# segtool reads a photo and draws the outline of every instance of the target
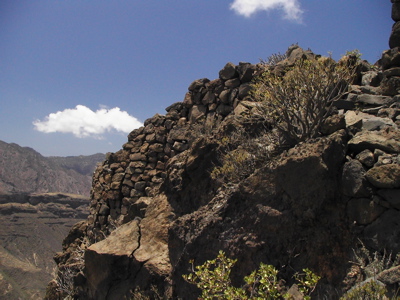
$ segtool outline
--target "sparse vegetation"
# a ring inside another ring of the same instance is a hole
[[[400,264],[400,254],[397,254],[394,258],[391,253],[387,254],[385,250],[382,254],[377,251],[372,252],[368,249],[366,247],[362,241],[359,241],[361,247],[357,250],[353,250],[355,260],[353,263],[359,266],[361,269],[365,278],[366,279],[374,277],[378,274],[383,271],[391,268]]]
[[[273,54],[269,56],[266,60],[260,59],[261,64],[263,64],[269,66],[275,66],[280,62],[286,59],[287,57],[286,53],[282,54],[278,52],[277,54]]]
[[[348,292],[342,297],[341,296],[340,300],[378,300],[389,299],[384,295],[387,291],[385,287],[381,284],[374,280],[356,286]]]
[[[341,298],[341,300],[354,300],[359,299],[370,300],[389,299],[387,296],[388,291],[384,284],[381,283],[376,280],[377,275],[383,271],[399,265],[400,261],[400,256],[398,253],[394,258],[391,253],[387,254],[385,250],[382,254],[377,251],[371,252],[364,244],[361,240],[359,240],[360,246],[357,250],[353,250],[355,261],[351,262],[359,267],[360,267],[363,277],[365,281],[357,284],[344,295]],[[398,299],[400,298],[394,297],[392,299]]]
[[[84,266],[84,256],[85,250],[88,246],[85,241],[75,247],[75,250],[71,254],[71,259],[70,265],[59,268],[57,273],[56,280],[57,291],[66,297],[65,299],[73,299],[75,292],[74,282],[74,278],[78,273],[83,272]]]
[[[255,270],[248,276],[244,277],[245,285],[238,287],[233,286],[230,277],[232,269],[237,260],[228,258],[222,250],[215,259],[206,261],[203,265],[193,267],[193,261],[191,261],[192,265],[192,273],[182,276],[186,281],[197,286],[202,291],[201,299],[207,300],[218,299],[224,299],[228,300],[239,299],[290,299],[290,295],[286,293],[286,288],[278,277],[279,272],[274,266],[261,263],[259,269]],[[298,274],[294,276],[297,281],[299,289],[305,299],[310,299],[310,295],[314,290],[320,278],[310,270],[305,269],[303,274]]]
[[[320,129],[324,121],[332,112],[332,104],[343,96],[348,90],[348,86],[354,73],[354,63],[348,64],[349,60],[337,64],[332,58],[328,57],[315,58],[311,57],[299,59],[295,62],[294,66],[289,68],[283,76],[275,74],[270,68],[266,68],[266,71],[254,81],[252,94],[255,100],[259,102],[259,115],[256,117],[262,117],[274,127],[278,128],[281,134],[294,141],[295,143],[316,137],[320,134]]]
[[[272,138],[270,134],[265,133],[259,136],[251,137],[242,131],[239,130],[225,137],[218,141],[220,147],[219,150],[219,158],[221,165],[214,168],[211,173],[211,177],[214,179],[222,179],[226,182],[231,182],[235,183],[240,181],[248,176],[261,164],[269,161],[274,154],[275,150],[273,146]]]

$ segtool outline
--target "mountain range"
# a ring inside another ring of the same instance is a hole
[[[49,280],[54,277],[55,265],[53,258],[56,252],[62,250],[62,241],[74,224],[87,218],[88,212],[88,206],[92,175],[97,163],[103,160],[105,155],[100,153],[88,156],[50,157],[44,157],[34,149],[0,141],[0,289],[0,299],[43,299],[46,285]]]

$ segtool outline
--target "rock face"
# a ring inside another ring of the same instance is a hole
[[[230,256],[238,259],[235,269],[234,282],[258,267],[260,261],[279,267],[281,276],[290,281],[294,271],[309,267],[323,278],[318,292],[321,297],[333,290],[340,293],[350,288],[359,276],[350,272],[352,256],[358,239],[364,241],[371,251],[400,251],[396,237],[399,233],[398,169],[400,165],[399,111],[396,97],[364,93],[371,90],[371,80],[362,80],[363,75],[371,71],[360,71],[360,81],[354,84],[349,95],[337,104],[339,113],[328,120],[322,129],[325,135],[317,139],[301,143],[276,157],[273,162],[258,166],[243,180],[238,183],[227,184],[211,178],[210,173],[217,164],[223,138],[240,128],[251,134],[257,134],[260,125],[245,123],[245,116],[258,107],[249,95],[249,80],[260,72],[260,66],[243,63],[236,65],[228,63],[220,72],[217,80],[199,79],[190,85],[183,101],[168,106],[166,115],[157,115],[145,121],[144,127],[130,132],[127,142],[119,152],[108,154],[102,165],[97,168],[93,178],[89,218],[81,235],[87,240],[73,239],[64,245],[64,252],[57,255],[59,270],[73,264],[76,248],[87,247],[83,267],[75,278],[74,293],[79,299],[122,299],[138,288],[151,294],[151,286],[156,286],[159,293],[173,298],[196,299],[199,291],[183,280],[182,275],[190,271],[189,261],[194,258],[196,265],[215,257],[221,248]],[[353,101],[362,104],[361,112],[344,108],[352,106],[342,103]],[[293,55],[302,56],[301,48],[296,48]],[[290,62],[290,57],[275,68]],[[308,51],[302,55],[313,55]]]
[[[64,251],[55,257],[61,274],[75,263],[78,249],[86,248],[84,262],[75,273],[70,294],[79,299],[117,299],[130,298],[133,291],[141,291],[152,298],[154,289],[166,298],[197,299],[200,291],[183,280],[182,275],[190,272],[190,261],[197,265],[216,257],[220,249],[238,260],[232,274],[234,284],[241,284],[240,279],[258,267],[261,262],[274,265],[280,270],[280,276],[290,284],[294,273],[308,267],[323,278],[314,294],[319,299],[334,299],[363,279],[361,268],[351,264],[360,241],[371,251],[400,253],[399,168],[400,164],[399,97],[398,85],[400,57],[397,47],[383,53],[379,68],[373,68],[366,62],[361,62],[349,94],[335,103],[337,113],[324,122],[320,137],[300,143],[252,166],[241,180],[226,182],[211,175],[216,166],[221,165],[220,154],[245,149],[246,139],[241,139],[234,148],[227,140],[233,140],[245,132],[252,144],[263,149],[271,149],[267,133],[271,129],[268,124],[249,118],[258,107],[251,95],[251,80],[266,67],[247,63],[228,63],[220,70],[218,80],[200,79],[193,82],[183,100],[168,107],[165,115],[157,115],[145,121],[144,127],[131,132],[121,151],[109,154],[94,174],[91,193],[90,214],[77,239],[70,238],[64,244]],[[286,59],[269,68],[277,74],[282,74],[296,59],[312,56],[312,52],[293,46],[288,50]],[[384,284],[398,283],[397,269],[391,269],[378,274]],[[46,299],[56,299],[53,294],[51,285]]]
[[[61,242],[67,234],[73,224],[87,218],[88,212],[87,208],[88,198],[77,195],[57,194],[0,194],[0,299],[43,299],[45,292],[45,284],[54,277],[55,264],[52,260],[54,253],[61,250]]]
[[[53,192],[79,194],[89,196],[90,190],[92,173],[96,167],[96,164],[104,159],[104,154],[97,154],[90,156],[68,157],[44,157],[34,150],[27,147],[21,147],[16,144],[10,144],[0,141],[0,193],[42,193]]]

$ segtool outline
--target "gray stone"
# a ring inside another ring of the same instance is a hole
[[[384,134],[380,132],[372,131],[363,131],[356,134],[348,143],[349,149],[358,153],[366,149],[373,151],[377,149],[390,153],[400,153],[400,142],[393,138]]]
[[[220,94],[219,97],[222,103],[227,104],[229,103],[229,99],[230,93],[231,91],[229,89],[225,89],[227,90],[223,90]]]
[[[147,183],[144,181],[139,181],[134,184],[134,188],[139,191],[144,191]]]
[[[369,189],[368,190],[369,185],[365,177],[365,170],[361,163],[357,160],[352,160],[345,163],[343,168],[342,177],[342,188],[344,195],[352,197],[368,197],[371,193]]]
[[[385,208],[379,205],[373,201],[367,198],[354,198],[349,201],[347,207],[347,213],[350,221],[354,221],[358,224],[365,225],[369,224],[376,220],[385,210]]]
[[[392,120],[388,118],[375,117],[371,117],[369,118],[363,119],[362,129],[363,127],[363,129],[371,131],[384,129],[385,128],[389,126],[396,128],[397,128],[397,126]]]
[[[346,127],[351,127],[349,126],[355,127],[360,129],[362,126],[362,119],[368,114],[365,114],[361,112],[350,110],[345,113],[345,117]]]
[[[356,159],[362,163],[364,165],[369,168],[373,166],[375,162],[374,154],[369,150],[367,149],[357,154]]]
[[[380,87],[381,93],[386,96],[396,96],[400,91],[400,77],[394,76],[392,77],[387,77],[382,80]]]
[[[383,76],[385,77],[400,76],[400,67],[396,67],[388,69],[383,72]]]
[[[396,47],[396,48],[384,51],[381,59],[382,69],[385,70],[395,67],[400,67],[400,53],[399,48]]]
[[[380,80],[381,82],[381,77],[378,72],[374,71],[369,71],[362,75],[362,77],[361,84],[364,86],[375,86],[373,87],[379,86]]]
[[[342,115],[334,114],[326,119],[324,123],[322,124],[321,129],[322,134],[327,135],[331,134],[341,129],[345,129],[346,127],[346,123],[344,115]]]
[[[393,21],[397,22],[400,21],[400,3],[398,2],[396,2],[392,4],[391,16],[393,20]]]
[[[237,68],[239,74],[239,78],[242,83],[250,82],[252,80],[254,72],[256,71],[256,66],[252,64],[248,63],[240,62]]]
[[[193,106],[190,110],[189,117],[189,121],[190,123],[194,123],[200,119],[201,118],[205,116],[207,108],[203,105],[193,105]]]
[[[199,91],[200,89],[200,88],[204,87],[206,83],[210,82],[210,80],[206,78],[202,78],[204,79],[199,79],[192,82],[188,88],[188,90],[192,92],[195,91]]]
[[[243,99],[247,96],[248,96],[252,88],[251,84],[249,83],[245,83],[247,84],[242,84],[239,88],[238,97],[239,99]]]
[[[400,22],[397,22],[393,25],[391,34],[389,40],[389,45],[390,49],[392,49],[400,46]]]
[[[226,105],[221,103],[221,104],[217,106],[219,107],[217,107],[216,112],[221,115],[224,116],[228,115],[233,109],[232,106]]]
[[[382,189],[378,191],[378,195],[388,202],[395,208],[399,210],[400,210],[400,189]]]
[[[131,154],[129,158],[130,158],[131,161],[146,161],[147,159],[146,155],[141,153],[134,153],[132,154]]]
[[[105,216],[109,215],[110,211],[109,205],[108,207],[106,204],[102,204],[99,210],[98,214],[101,215]]]
[[[190,146],[186,143],[184,143],[176,141],[173,145],[173,149],[180,152],[187,150],[189,147]]]
[[[139,248],[140,235],[139,220],[134,220],[119,227],[114,231],[104,240],[90,246],[85,252],[85,274],[87,278],[88,286],[93,299],[105,299],[109,297],[113,299],[123,299],[124,294],[129,295],[129,289],[124,290],[122,289],[114,289],[113,293],[118,292],[118,296],[114,294],[112,298],[110,294],[110,285],[115,282],[128,280],[131,274],[135,274],[141,269],[141,264],[132,257],[132,253]]]
[[[392,103],[393,101],[392,97],[376,95],[362,94],[363,95],[358,95],[357,98],[356,102],[359,103],[370,105],[377,105],[379,106],[384,105],[388,105]]]
[[[366,177],[371,184],[378,188],[396,189],[400,187],[400,165],[396,164],[389,164],[385,165],[374,167],[367,171]]]
[[[237,76],[236,66],[233,63],[229,62],[224,67],[224,68],[219,71],[219,78],[223,80],[228,80],[233,78]]]
[[[214,93],[212,91],[208,91],[205,95],[202,100],[202,104],[206,105],[209,104],[214,103],[216,98]]]
[[[240,86],[240,82],[239,78],[236,78],[228,80],[225,82],[225,87],[227,87],[229,89],[233,89]]]

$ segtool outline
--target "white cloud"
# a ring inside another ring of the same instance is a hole
[[[237,13],[246,17],[249,17],[255,13],[259,11],[265,10],[266,11],[274,9],[283,9],[285,15],[283,16],[287,19],[299,22],[303,21],[302,20],[302,15],[303,11],[300,6],[299,0],[234,0],[230,7],[233,10]]]
[[[33,122],[35,129],[41,132],[48,133],[60,132],[63,133],[71,133],[77,137],[82,138],[88,137],[101,138],[105,132],[116,131],[127,133],[143,125],[143,124],[134,117],[129,115],[126,111],[122,111],[117,107],[110,109],[108,109],[103,105],[98,111],[93,111],[87,107],[82,105],[78,105],[73,109],[67,109],[50,114],[43,120],[37,120]]]

